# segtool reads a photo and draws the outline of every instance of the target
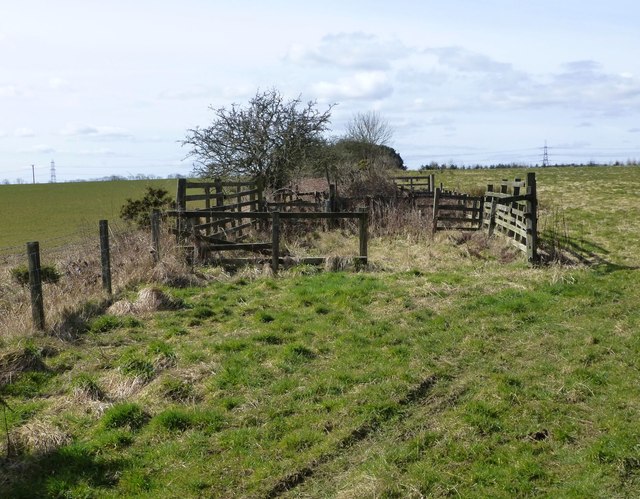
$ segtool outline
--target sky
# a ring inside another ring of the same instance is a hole
[[[623,161],[640,158],[640,3],[635,0],[394,0],[253,1],[183,0],[0,0],[0,182],[32,181],[49,182],[51,161],[55,161],[56,181],[138,175],[189,175],[193,164],[181,142],[190,128],[207,126],[213,118],[212,109],[246,104],[257,91],[275,88],[287,97],[315,101],[321,110],[333,103],[331,133],[338,137],[356,113],[375,111],[395,130],[391,143],[411,170],[434,161],[467,165],[501,163],[541,164],[546,140],[550,164]]]

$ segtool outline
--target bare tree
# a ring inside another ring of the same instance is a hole
[[[263,92],[258,91],[246,108],[233,104],[230,109],[223,108],[213,109],[215,116],[211,125],[206,128],[189,129],[181,145],[192,147],[189,155],[195,158],[194,171],[197,175],[209,178],[228,175],[246,175],[264,179],[268,185],[278,188],[286,184],[303,164],[317,142],[328,128],[332,106],[325,111],[318,111],[315,100],[302,105],[300,97],[286,101],[276,89]]]
[[[393,136],[393,130],[388,121],[380,117],[379,113],[372,111],[364,113],[358,113],[354,115],[347,125],[346,139],[370,145],[388,145]]]

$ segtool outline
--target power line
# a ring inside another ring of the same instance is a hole
[[[547,145],[547,141],[545,139],[545,142],[543,150],[543,154],[542,165],[543,167],[547,167],[549,166],[548,149]]]

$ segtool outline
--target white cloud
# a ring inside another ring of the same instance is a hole
[[[291,47],[286,58],[295,63],[317,63],[344,68],[372,71],[388,69],[392,61],[406,57],[409,51],[398,39],[384,40],[375,35],[359,32],[357,33],[346,33],[330,34],[323,37],[318,45],[314,47],[310,47],[302,45],[295,45]]]
[[[328,100],[330,101],[348,99],[367,99],[378,100],[387,97],[393,93],[393,86],[388,76],[383,71],[372,71],[368,72],[360,72],[348,77],[341,78],[334,82],[319,82],[313,85],[312,90],[318,95],[321,100]]]
[[[119,127],[105,126],[77,125],[68,125],[60,131],[60,134],[66,136],[79,138],[98,139],[133,139],[133,135],[128,130]]]
[[[596,61],[590,60],[580,60],[578,61],[572,61],[562,64],[562,66],[565,70],[566,73],[594,73],[601,69],[602,65]]]
[[[50,146],[46,145],[38,145],[32,148],[33,152],[37,153],[46,154],[52,154],[56,152],[56,149]]]
[[[166,90],[161,92],[159,96],[160,99],[177,100],[183,100],[200,99],[214,95],[214,91],[212,87],[201,85],[197,85],[190,88],[175,90]]]
[[[445,127],[450,126],[454,124],[454,120],[451,118],[443,116],[436,116],[434,117],[427,118],[420,123],[424,126],[433,127]]]
[[[204,99],[210,101],[217,100],[234,101],[237,99],[243,99],[256,91],[256,87],[252,84],[247,84],[243,80],[223,86],[217,86],[200,84],[184,88],[165,90],[159,93],[158,98],[161,100],[175,100],[182,101]]]
[[[121,158],[125,158],[130,157],[130,155],[117,152],[109,148],[99,148],[101,149],[88,150],[84,150],[73,152],[79,156],[94,157],[100,157]]]
[[[23,92],[17,87],[13,85],[0,85],[0,98],[9,98],[22,96]]]
[[[25,138],[34,137],[35,133],[32,129],[24,127],[19,127],[21,128],[17,128],[14,132],[14,136],[21,138]]]
[[[68,81],[62,78],[58,77],[51,77],[49,80],[48,84],[50,89],[55,90],[62,90],[70,88],[70,85]]]
[[[572,141],[574,142],[569,142],[553,144],[553,149],[582,149],[589,148],[592,144],[586,141]]]
[[[442,66],[463,72],[480,73],[504,73],[512,70],[512,65],[508,63],[499,62],[486,55],[469,50],[462,47],[439,47],[437,48],[428,48],[423,51],[424,54],[436,56],[438,63]]]
[[[625,115],[640,108],[640,80],[618,74],[605,72],[600,64],[594,61],[573,61],[563,65],[563,72],[551,75],[551,80],[543,88],[546,93],[558,107],[572,107],[599,114],[605,113],[609,116]]]

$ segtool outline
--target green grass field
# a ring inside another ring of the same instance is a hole
[[[0,220],[0,252],[15,252],[16,248],[20,251],[28,241],[40,241],[42,247],[48,248],[64,245],[86,237],[87,233],[97,232],[98,220],[105,219],[115,223],[119,221],[120,208],[128,198],[141,198],[147,186],[162,187],[174,195],[176,180],[144,180],[140,181],[89,182],[49,184],[0,185],[0,209],[2,213]]]
[[[542,230],[551,226],[554,217],[561,215],[568,234],[578,250],[592,253],[605,260],[612,260],[619,264],[640,265],[640,201],[640,169],[636,166],[624,167],[555,167],[535,170],[541,211],[539,225]],[[501,179],[526,178],[526,170],[518,169],[495,170],[445,171],[437,174],[436,182],[443,182],[447,188],[470,189],[498,183]]]
[[[373,239],[370,246],[371,269],[360,272],[325,272],[305,267],[294,268],[275,278],[248,272],[226,277],[219,274],[205,287],[164,288],[177,309],[137,315],[96,317],[74,342],[39,337],[4,343],[0,372],[13,456],[5,459],[0,474],[0,496],[7,497],[580,497],[636,497],[640,495],[640,317],[638,196],[640,168],[551,168],[538,174],[541,213],[568,232],[574,250],[590,255],[594,265],[528,267],[522,257],[510,258],[499,243],[441,233],[437,237]],[[523,175],[523,171],[446,171],[437,181],[462,190]],[[13,367],[11,383],[4,376]]]

